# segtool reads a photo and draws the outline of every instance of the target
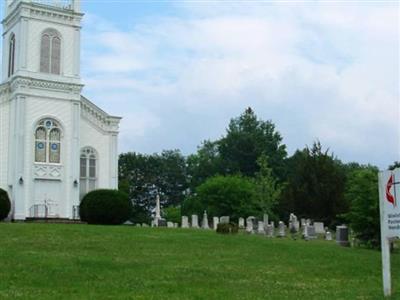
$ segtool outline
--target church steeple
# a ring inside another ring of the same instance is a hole
[[[11,80],[14,76],[20,76],[43,80],[57,81],[80,84],[80,38],[81,20],[83,15],[80,11],[80,0],[5,0],[3,27],[3,82]]]

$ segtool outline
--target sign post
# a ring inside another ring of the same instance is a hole
[[[383,287],[384,295],[389,297],[391,294],[391,281],[390,258],[390,241],[396,238],[400,237],[400,168],[390,171],[383,171],[379,173],[379,188],[380,210],[381,240]]]

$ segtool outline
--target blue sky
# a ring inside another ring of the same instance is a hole
[[[230,119],[239,115],[250,105],[262,119],[273,121],[283,137],[290,154],[319,138],[324,147],[329,147],[341,160],[375,164],[382,168],[396,160],[400,160],[399,58],[399,7],[396,1],[367,2],[353,1],[285,1],[277,2],[243,1],[110,1],[82,0],[82,8],[85,14],[82,32],[82,78],[85,84],[84,94],[101,107],[112,114],[122,116],[120,139],[120,151],[134,151],[148,153],[158,152],[164,149],[181,149],[184,154],[193,153],[203,140],[220,138],[224,133]]]
[[[397,2],[323,1],[270,2],[250,1],[83,1],[84,19],[82,37],[82,77],[86,85],[84,93],[100,106],[113,114],[123,116],[120,138],[120,151],[134,151],[148,153],[158,152],[164,149],[181,149],[184,154],[193,153],[203,140],[220,138],[224,133],[230,119],[239,115],[250,105],[262,119],[273,121],[288,147],[289,154],[319,138],[324,147],[329,147],[341,160],[375,164],[382,168],[400,158],[399,121],[399,9]]]

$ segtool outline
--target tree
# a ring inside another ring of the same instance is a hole
[[[149,222],[155,206],[155,200],[157,192],[160,196],[160,201],[163,208],[171,205],[178,206],[183,202],[184,192],[187,188],[186,165],[185,159],[178,150],[173,151],[164,151],[160,154],[147,155],[135,153],[126,153],[120,155],[119,164],[119,177],[120,181],[119,188],[129,194],[129,196],[133,204],[133,221],[138,222]]]
[[[267,213],[273,220],[276,216],[275,212],[275,208],[277,204],[282,191],[282,184],[279,184],[272,174],[272,169],[268,165],[268,159],[266,155],[262,155],[257,161],[260,170],[256,174],[254,181],[255,185],[255,203],[258,208],[260,212]]]
[[[303,151],[298,151],[287,161],[288,171],[288,183],[281,197],[280,204],[280,209],[281,217],[287,218],[291,212],[295,212],[298,216],[323,221],[328,225],[334,226],[338,221],[337,215],[346,212],[348,207],[344,197],[345,180],[346,176],[341,163],[333,155],[329,154],[328,150],[322,152],[322,145],[315,141],[311,149],[307,147]]]
[[[378,169],[375,167],[368,166],[355,170],[354,170],[348,179],[346,186],[345,196],[350,206],[349,212],[344,215],[351,228],[352,228],[357,238],[364,244],[371,247],[379,247],[380,241],[380,219],[379,206],[378,183]]]
[[[229,216],[234,220],[243,217],[255,214],[260,214],[260,212],[256,210],[254,203],[254,193],[255,187],[253,182],[249,179],[237,175],[225,176],[220,176],[220,175],[208,179],[196,189],[196,195],[189,198],[190,205],[186,204],[185,214],[190,214],[195,213],[201,215],[205,209],[211,216]],[[197,209],[191,211],[187,209],[187,207]]]
[[[395,161],[393,164],[388,167],[389,170],[393,170],[397,168],[400,168],[400,161]]]
[[[204,141],[200,147],[199,146],[196,154],[189,155],[187,159],[187,170],[189,178],[188,178],[190,185],[191,189],[193,190],[198,186],[206,181],[206,179],[214,176],[223,174],[223,168],[221,159],[219,153],[218,146],[218,142]]]
[[[245,176],[253,177],[259,170],[259,166],[256,160],[263,154],[267,155],[269,165],[272,169],[272,174],[280,180],[284,179],[284,160],[287,154],[286,147],[282,142],[282,138],[279,132],[275,131],[275,125],[270,121],[263,121],[257,118],[253,110],[249,107],[242,115],[231,120],[225,137],[218,141],[219,147],[218,149],[223,163],[225,174],[234,174],[239,173]]]

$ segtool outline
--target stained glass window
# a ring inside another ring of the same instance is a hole
[[[61,159],[61,132],[59,126],[57,122],[51,119],[44,119],[39,122],[35,132],[35,162],[39,162],[60,163]]]

